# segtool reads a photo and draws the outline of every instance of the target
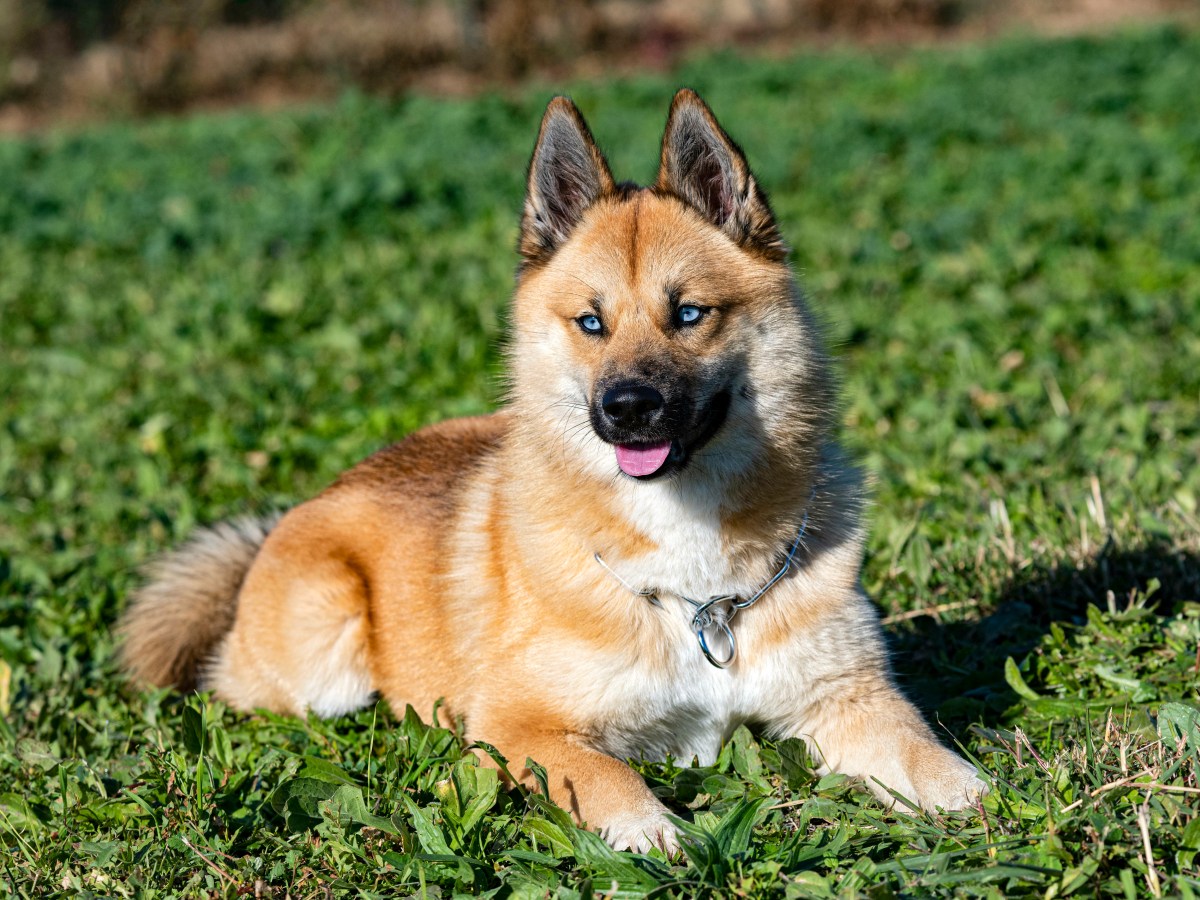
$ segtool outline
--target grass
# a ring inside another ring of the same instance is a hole
[[[109,630],[146,560],[202,522],[301,501],[365,454],[427,422],[492,407],[526,156],[548,91],[440,102],[414,97],[392,104],[351,95],[329,109],[168,121],[0,142],[0,618],[0,884],[17,897],[635,896],[1190,896],[1199,890],[1200,510],[1200,36],[1172,29],[1057,42],[1029,41],[878,57],[842,52],[770,61],[729,55],[698,59],[673,76],[570,85],[621,177],[650,178],[669,93],[677,82],[697,86],[746,148],[781,217],[798,269],[842,360],[847,439],[873,476],[875,501],[865,579],[889,625],[900,677],[936,723],[978,761],[994,788],[975,813],[939,817],[889,812],[844,778],[814,776],[799,745],[762,743],[740,730],[713,768],[647,763],[645,776],[688,824],[684,859],[613,853],[535,793],[509,792],[464,759],[461,741],[428,718],[380,706],[334,722],[233,714],[207,696],[133,692],[116,675]]]

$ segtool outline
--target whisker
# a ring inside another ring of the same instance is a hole
[[[592,294],[597,297],[600,296],[601,292],[577,274],[573,272],[569,272],[568,274],[577,281],[587,287]]]

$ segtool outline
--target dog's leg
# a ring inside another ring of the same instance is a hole
[[[319,516],[300,506],[285,518],[267,540],[247,576],[240,593],[233,628],[218,648],[202,682],[224,700],[242,711],[260,708],[299,715],[312,711],[324,717],[340,715],[370,703],[373,688],[368,658],[368,600],[363,574],[336,552],[338,544],[319,527]]]
[[[889,789],[924,810],[957,810],[970,805],[987,789],[973,766],[940,743],[914,706],[901,695],[884,669],[848,676],[806,708],[801,718],[773,731],[804,739],[823,772],[836,772],[863,778],[870,789],[886,804],[895,801]]]
[[[510,761],[510,771],[530,788],[536,785],[530,770],[525,767],[527,758],[543,766],[547,772],[551,799],[570,813],[577,822],[598,832],[613,848],[645,852],[655,845],[671,855],[678,849],[676,829],[666,818],[667,810],[653,794],[640,776],[624,762],[588,747],[581,736],[549,727],[544,720],[527,729],[511,721],[493,719],[469,728],[473,734],[495,745]],[[479,754],[486,764],[491,762],[485,754]]]
[[[972,765],[941,744],[918,711],[894,684],[883,633],[872,603],[859,589],[826,595],[824,604],[809,603],[810,615],[798,629],[795,616],[787,620],[788,628],[780,629],[777,646],[782,658],[775,666],[787,681],[777,685],[761,718],[769,735],[804,739],[822,773],[836,772],[863,779],[872,792],[886,804],[896,803],[893,792],[923,810],[956,810],[971,805],[987,788]]]

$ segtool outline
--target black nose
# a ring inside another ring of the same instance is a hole
[[[617,427],[631,429],[650,425],[658,419],[664,407],[664,398],[656,389],[647,385],[626,384],[611,388],[604,393],[601,405],[607,418]]]

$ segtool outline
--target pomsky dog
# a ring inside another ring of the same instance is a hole
[[[616,183],[582,116],[569,98],[555,98],[545,112],[529,168],[508,357],[511,391],[506,407],[492,415],[441,422],[375,454],[278,520],[245,520],[204,530],[155,565],[120,624],[124,665],[140,682],[206,687],[237,709],[335,716],[368,704],[378,692],[395,708],[430,712],[438,698],[469,739],[493,744],[525,779],[530,758],[547,767],[552,798],[617,848],[674,850],[678,842],[666,810],[625,758],[711,761],[739,723],[750,723],[773,737],[802,737],[822,769],[860,777],[886,803],[895,792],[920,808],[961,809],[985,789],[972,766],[943,746],[893,682],[878,617],[860,587],[862,488],[836,443],[836,394],[819,331],[794,282],[774,215],[742,152],[695,93],[684,89],[672,101],[653,187]]]

